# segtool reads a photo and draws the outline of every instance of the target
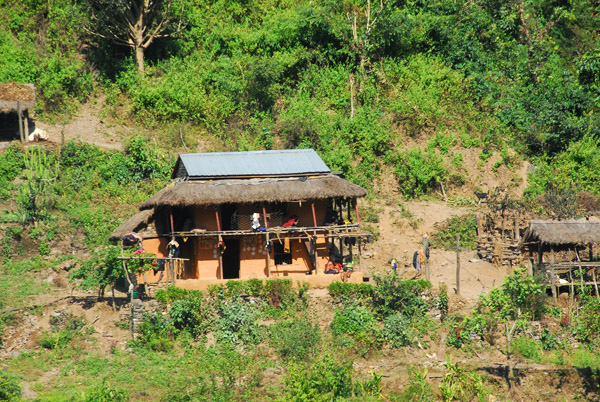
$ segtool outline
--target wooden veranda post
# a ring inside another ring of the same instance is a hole
[[[223,273],[223,260],[222,255],[220,251],[220,245],[219,243],[221,240],[220,234],[217,241],[217,249],[219,249],[218,254],[219,252],[219,268],[220,278],[224,280]],[[217,227],[217,231],[221,233],[221,228],[220,217],[218,209],[216,209],[215,212],[216,221]]]
[[[317,227],[317,221],[315,209],[314,202],[311,203],[312,212],[314,227]]]
[[[267,277],[271,277],[270,258],[269,241],[269,234],[267,231],[266,236],[266,241],[265,246],[267,250],[266,256],[267,260],[266,262],[267,264]]]

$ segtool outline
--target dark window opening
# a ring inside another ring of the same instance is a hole
[[[288,264],[292,265],[292,258],[291,247],[290,245],[289,252],[285,252],[285,248],[283,243],[278,242],[274,242],[273,244],[274,256],[275,264],[278,265]]]

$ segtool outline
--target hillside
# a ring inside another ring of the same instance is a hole
[[[594,286],[581,284],[552,301],[539,279],[480,260],[471,248],[461,251],[461,295],[454,295],[456,255],[444,241],[460,234],[465,245],[476,237],[474,215],[502,206],[525,217],[564,219],[597,215],[600,208],[600,24],[597,0],[475,2],[466,0],[415,2],[352,0],[282,1],[159,0],[148,3],[145,43],[127,41],[144,35],[130,19],[143,9],[141,1],[6,0],[0,8],[0,82],[35,83],[38,104],[31,115],[34,125],[49,132],[49,141],[22,145],[3,137],[0,158],[0,401],[161,401],[540,400],[598,400],[599,300]],[[145,200],[168,183],[176,156],[183,152],[237,151],[313,147],[330,168],[369,192],[359,205],[363,224],[376,240],[363,249],[360,264],[371,279],[364,287],[338,283],[326,289],[305,289],[301,282],[235,283],[199,294],[172,290],[144,303],[151,312],[134,340],[130,333],[123,275],[107,236]],[[432,243],[430,283],[416,278],[410,260],[426,234]],[[494,201],[478,205],[473,191],[488,192]],[[17,121],[15,112],[0,111],[0,125]],[[399,277],[391,276],[390,259],[399,261]],[[577,271],[581,282],[597,270]]]

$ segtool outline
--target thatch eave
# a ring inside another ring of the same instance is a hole
[[[142,210],[131,217],[125,221],[115,229],[112,233],[109,238],[110,241],[117,241],[121,239],[129,233],[136,232],[147,225],[153,217],[155,210],[152,208],[148,209]]]
[[[600,243],[600,223],[595,220],[577,220],[555,221],[534,220],[530,222],[529,226],[522,238],[522,244],[529,243],[540,243],[546,245],[556,246],[576,244]]]
[[[303,200],[315,200],[341,197],[356,198],[365,197],[367,193],[365,189],[334,175],[324,175],[326,176],[291,178],[275,178],[193,181],[181,181],[160,191],[141,205],[140,209],[145,209],[163,206],[217,205],[227,203],[280,202],[289,202]]]

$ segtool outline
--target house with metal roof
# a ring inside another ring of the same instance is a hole
[[[364,242],[371,236],[360,228],[357,199],[366,196],[366,189],[347,181],[329,169],[313,149],[259,151],[183,154],[179,156],[172,173],[173,182],[141,205],[140,212],[117,228],[111,236],[111,240],[121,240],[133,235],[140,237],[145,257],[159,259],[158,266],[168,267],[169,272],[153,269],[144,274],[144,282],[186,280],[284,277],[294,275],[323,274],[329,261],[351,267]],[[129,262],[137,257],[124,255],[123,259]]]

